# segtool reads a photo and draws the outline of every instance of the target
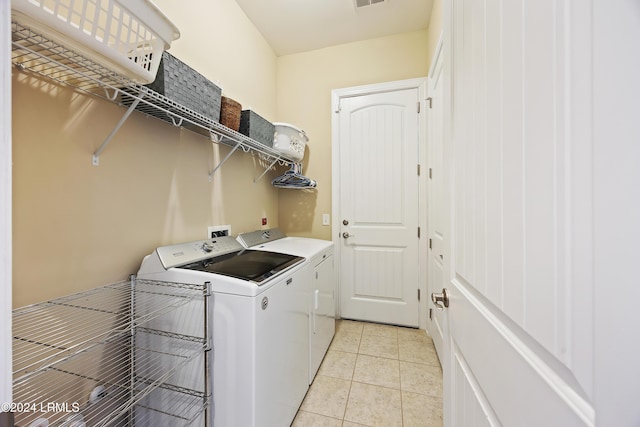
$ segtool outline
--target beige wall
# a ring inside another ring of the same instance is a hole
[[[321,213],[331,213],[331,124],[330,99],[331,89],[427,75],[432,37],[426,30],[277,58],[273,52],[233,0],[199,2],[199,14],[172,0],[154,1],[181,29],[182,37],[172,45],[171,52],[223,88],[223,93],[250,107],[269,120],[294,123],[307,131],[311,139],[305,160],[305,173],[318,180],[318,192],[273,189],[269,180],[283,171],[271,172],[254,185],[253,178],[263,173],[257,157],[236,152],[209,183],[208,173],[230,148],[211,144],[207,138],[134,112],[101,156],[99,167],[91,166],[90,157],[126,110],[116,105],[79,94],[13,70],[13,307],[17,307],[120,280],[137,271],[142,257],[160,245],[204,238],[207,225],[232,223],[234,234],[261,228],[260,217],[267,216],[270,227],[279,225],[291,234],[330,239],[330,227],[321,227]]]
[[[78,94],[13,70],[13,306],[20,306],[123,279],[136,272],[142,257],[160,245],[205,238],[207,225],[232,223],[234,233],[261,228],[260,217],[267,216],[270,227],[278,224],[278,191],[270,186],[271,172],[254,185],[252,179],[264,171],[250,154],[237,153],[208,181],[208,173],[230,149],[213,144],[207,138],[135,112],[101,155],[99,167],[91,166],[91,156],[126,110],[115,105]],[[185,8],[184,4],[170,0],[157,0],[156,4],[181,28],[182,38],[174,43],[171,52],[213,81],[218,80],[225,94],[252,108],[269,120],[276,120],[276,56],[233,0],[199,3],[199,14]]]
[[[181,32],[181,37],[173,43],[170,52],[222,87],[223,93],[241,103],[244,108],[251,108],[268,120],[276,122],[276,55],[264,39],[234,0],[199,1],[186,3],[174,0],[154,0],[155,4],[174,22]]]
[[[337,46],[308,52],[279,57],[277,64],[277,107],[279,120],[297,125],[306,131],[310,139],[304,161],[304,174],[318,181],[318,189],[314,192],[302,192],[298,190],[280,190],[280,225],[287,233],[303,236],[331,239],[331,227],[322,225],[322,213],[331,213],[331,115],[331,90],[340,88],[427,76],[429,66],[428,41],[427,30],[423,30]]]

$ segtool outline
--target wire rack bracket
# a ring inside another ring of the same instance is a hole
[[[19,71],[33,73],[41,77],[72,87],[83,92],[110,102],[128,107],[125,113],[99,147],[91,156],[92,165],[99,166],[99,157],[135,109],[176,126],[182,127],[207,136],[215,143],[220,143],[233,147],[233,153],[239,148],[246,152],[256,152],[273,163],[288,165],[294,162],[276,150],[225,126],[213,119],[187,108],[152,90],[116,73],[68,48],[50,40],[37,32],[17,22],[12,22],[12,62]],[[210,180],[215,171],[225,162],[226,158],[209,173]]]

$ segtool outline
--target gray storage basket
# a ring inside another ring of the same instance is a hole
[[[220,109],[222,90],[202,75],[169,53],[164,52],[158,68],[158,74],[153,82],[145,86],[173,101],[181,107],[164,106],[170,113],[160,110],[156,106],[141,102],[136,106],[136,110],[174,124],[180,124],[201,133],[202,129],[198,126],[193,126],[187,122],[183,123],[180,118],[183,114],[181,108],[185,107],[205,117],[208,120],[193,118],[197,123],[203,126],[207,126],[207,120],[220,121]],[[124,105],[128,106],[133,103],[133,97],[122,95],[121,100]],[[135,96],[139,95],[132,90],[124,87],[123,92],[130,93]]]
[[[269,147],[272,147],[274,138],[275,128],[273,124],[251,110],[242,110],[241,115],[239,132]]]
[[[183,106],[201,114],[219,123],[221,102],[221,88],[175,57],[167,52],[163,52],[163,57],[160,63],[156,79],[150,84],[146,86]],[[160,117],[166,120],[168,118]]]

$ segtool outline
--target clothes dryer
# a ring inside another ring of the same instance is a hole
[[[266,230],[259,230],[241,234],[236,238],[244,247],[256,250],[285,253],[305,258],[302,276],[307,283],[310,291],[309,308],[309,372],[308,379],[311,384],[335,334],[335,291],[333,253],[333,242],[319,239],[286,236],[278,227]]]

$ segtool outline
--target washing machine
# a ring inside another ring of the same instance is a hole
[[[231,235],[212,239],[160,247],[144,258],[137,274],[138,278],[178,283],[193,284],[209,283],[211,294],[208,305],[211,324],[207,325],[213,345],[207,361],[211,374],[210,389],[212,393],[210,416],[206,427],[265,427],[290,425],[308,389],[308,308],[309,294],[305,258],[297,255],[246,249]],[[203,380],[202,370],[181,372],[171,380],[179,385],[199,385]],[[181,314],[177,309],[174,319],[163,315],[161,321],[179,323]],[[159,418],[154,425],[167,425]],[[165,325],[150,325],[160,330]],[[179,332],[189,336],[189,330]]]
[[[310,291],[309,306],[309,371],[308,380],[311,385],[335,333],[335,295],[333,253],[333,242],[320,239],[287,236],[278,227],[266,230],[258,230],[238,235],[237,239],[244,247],[256,250],[289,254],[306,258],[301,273],[307,283]]]

